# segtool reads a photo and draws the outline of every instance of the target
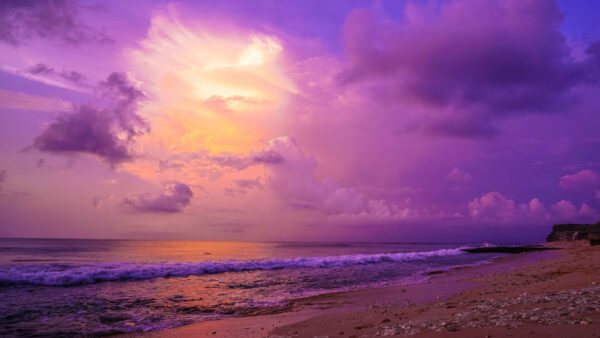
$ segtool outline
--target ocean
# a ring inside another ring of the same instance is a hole
[[[472,244],[260,242],[106,240],[46,239],[0,239],[0,336],[100,336],[121,333],[165,329],[200,321],[273,312],[283,308],[292,299],[336,291],[414,283],[426,280],[427,272],[482,263],[499,255],[465,253],[461,248],[482,246]]]

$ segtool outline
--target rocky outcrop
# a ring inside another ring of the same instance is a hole
[[[550,242],[559,241],[589,240],[594,240],[600,237],[600,222],[594,224],[560,224],[554,225],[551,233],[547,236],[546,241]]]
[[[464,249],[461,250],[470,253],[503,253],[516,254],[526,252],[539,251],[550,250],[554,250],[557,248],[550,248],[538,246],[515,246],[511,247],[501,246],[494,247],[485,247]]]

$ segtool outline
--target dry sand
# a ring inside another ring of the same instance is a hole
[[[169,330],[139,334],[133,336],[168,337],[372,337],[380,336],[423,337],[600,337],[600,246],[592,247],[586,242],[553,243],[562,250],[526,253],[498,259],[490,264],[453,270],[431,276],[429,282],[398,287],[379,288],[327,294],[298,300],[291,304],[289,312],[241,318],[234,318],[193,324]]]

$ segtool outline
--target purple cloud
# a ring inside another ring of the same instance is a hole
[[[263,187],[260,181],[260,177],[259,177],[255,179],[242,179],[234,180],[234,181],[238,187],[245,189],[250,189],[259,187]]]
[[[129,210],[137,212],[160,213],[176,213],[180,212],[191,203],[191,201],[194,195],[190,187],[184,183],[174,182],[169,184],[165,185],[163,193],[157,196],[151,196],[148,194],[139,195],[131,198],[125,198],[121,204],[124,207]]]
[[[513,224],[541,224],[551,222],[591,222],[598,217],[598,213],[586,203],[582,203],[578,209],[571,201],[563,199],[554,204],[547,210],[542,202],[537,198],[530,199],[530,202],[518,204],[513,200],[506,197],[499,192],[493,191],[472,200],[468,205],[471,217],[475,221],[479,222]]]
[[[0,41],[15,46],[22,44],[33,37],[38,37],[44,39],[57,39],[67,44],[76,45],[85,42],[107,43],[112,41],[106,34],[93,30],[80,20],[80,11],[85,8],[79,1],[71,0],[3,0],[0,4]]]
[[[133,155],[130,148],[135,138],[148,130],[148,125],[136,112],[138,102],[144,98],[143,93],[128,81],[125,73],[111,73],[106,81],[101,82],[99,87],[105,98],[110,102],[106,107],[100,108],[89,105],[76,106],[72,112],[61,114],[38,136],[34,139],[33,146],[40,151],[61,154],[72,154],[85,153],[97,156],[112,166],[132,159]]]
[[[254,152],[253,152],[246,156],[242,156],[226,153],[210,156],[208,160],[222,167],[226,167],[238,170],[242,170],[252,165],[261,164],[278,164],[284,162],[284,157],[275,151],[268,149]]]
[[[86,79],[85,76],[78,72],[74,71],[69,71],[65,70],[59,71],[42,63],[39,63],[25,70],[25,72],[34,75],[42,75],[62,78],[63,79],[80,86],[84,86],[87,84],[85,83]]]
[[[266,150],[258,152],[252,154],[251,159],[252,157],[253,162],[257,163],[272,164],[276,164],[280,163],[284,161],[284,157],[280,154],[275,151],[271,150]]]
[[[5,181],[7,176],[7,171],[5,170],[0,170],[0,190],[2,189],[2,185]]]
[[[597,212],[586,203],[582,203],[581,207],[578,210],[575,205],[571,202],[563,199],[552,206],[551,209],[555,216],[557,221],[568,222],[590,222],[595,220],[598,216]]]
[[[560,178],[559,185],[563,190],[593,190],[600,185],[600,177],[593,170],[585,169],[571,175],[565,175]]]
[[[360,85],[379,100],[388,104],[400,103],[431,112],[428,117],[414,126],[438,134],[462,137],[490,137],[497,133],[493,120],[507,116],[536,113],[540,114],[557,112],[577,99],[573,92],[578,85],[598,83],[600,66],[600,43],[591,44],[582,60],[574,59],[561,31],[562,14],[554,2],[545,0],[475,1],[455,0],[441,3],[439,7],[408,3],[401,22],[379,19],[375,13],[366,9],[356,9],[348,15],[343,31],[347,67],[336,78],[344,86]]]
[[[507,198],[499,192],[494,191],[484,194],[479,198],[475,198],[473,201],[469,202],[469,207],[470,213],[473,219],[477,220],[506,221],[513,219],[518,211],[515,201]]]
[[[101,196],[94,196],[92,199],[91,203],[94,208],[99,209],[103,208],[103,206],[107,204],[112,200],[114,196],[111,194],[107,194],[109,195]]]

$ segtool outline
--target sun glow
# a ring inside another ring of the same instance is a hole
[[[154,17],[146,38],[139,43],[139,49],[129,51],[130,59],[139,78],[143,79],[147,87],[153,89],[152,102],[145,108],[148,116],[152,116],[153,140],[142,140],[142,144],[165,147],[174,152],[188,152],[206,149],[212,152],[228,151],[238,153],[246,152],[258,146],[266,127],[273,124],[278,118],[279,113],[285,108],[286,98],[297,90],[294,85],[285,75],[285,68],[282,58],[284,48],[276,37],[239,31],[232,28],[218,29],[200,26],[195,23],[184,24],[179,18],[175,9],[171,6],[167,12]]]

